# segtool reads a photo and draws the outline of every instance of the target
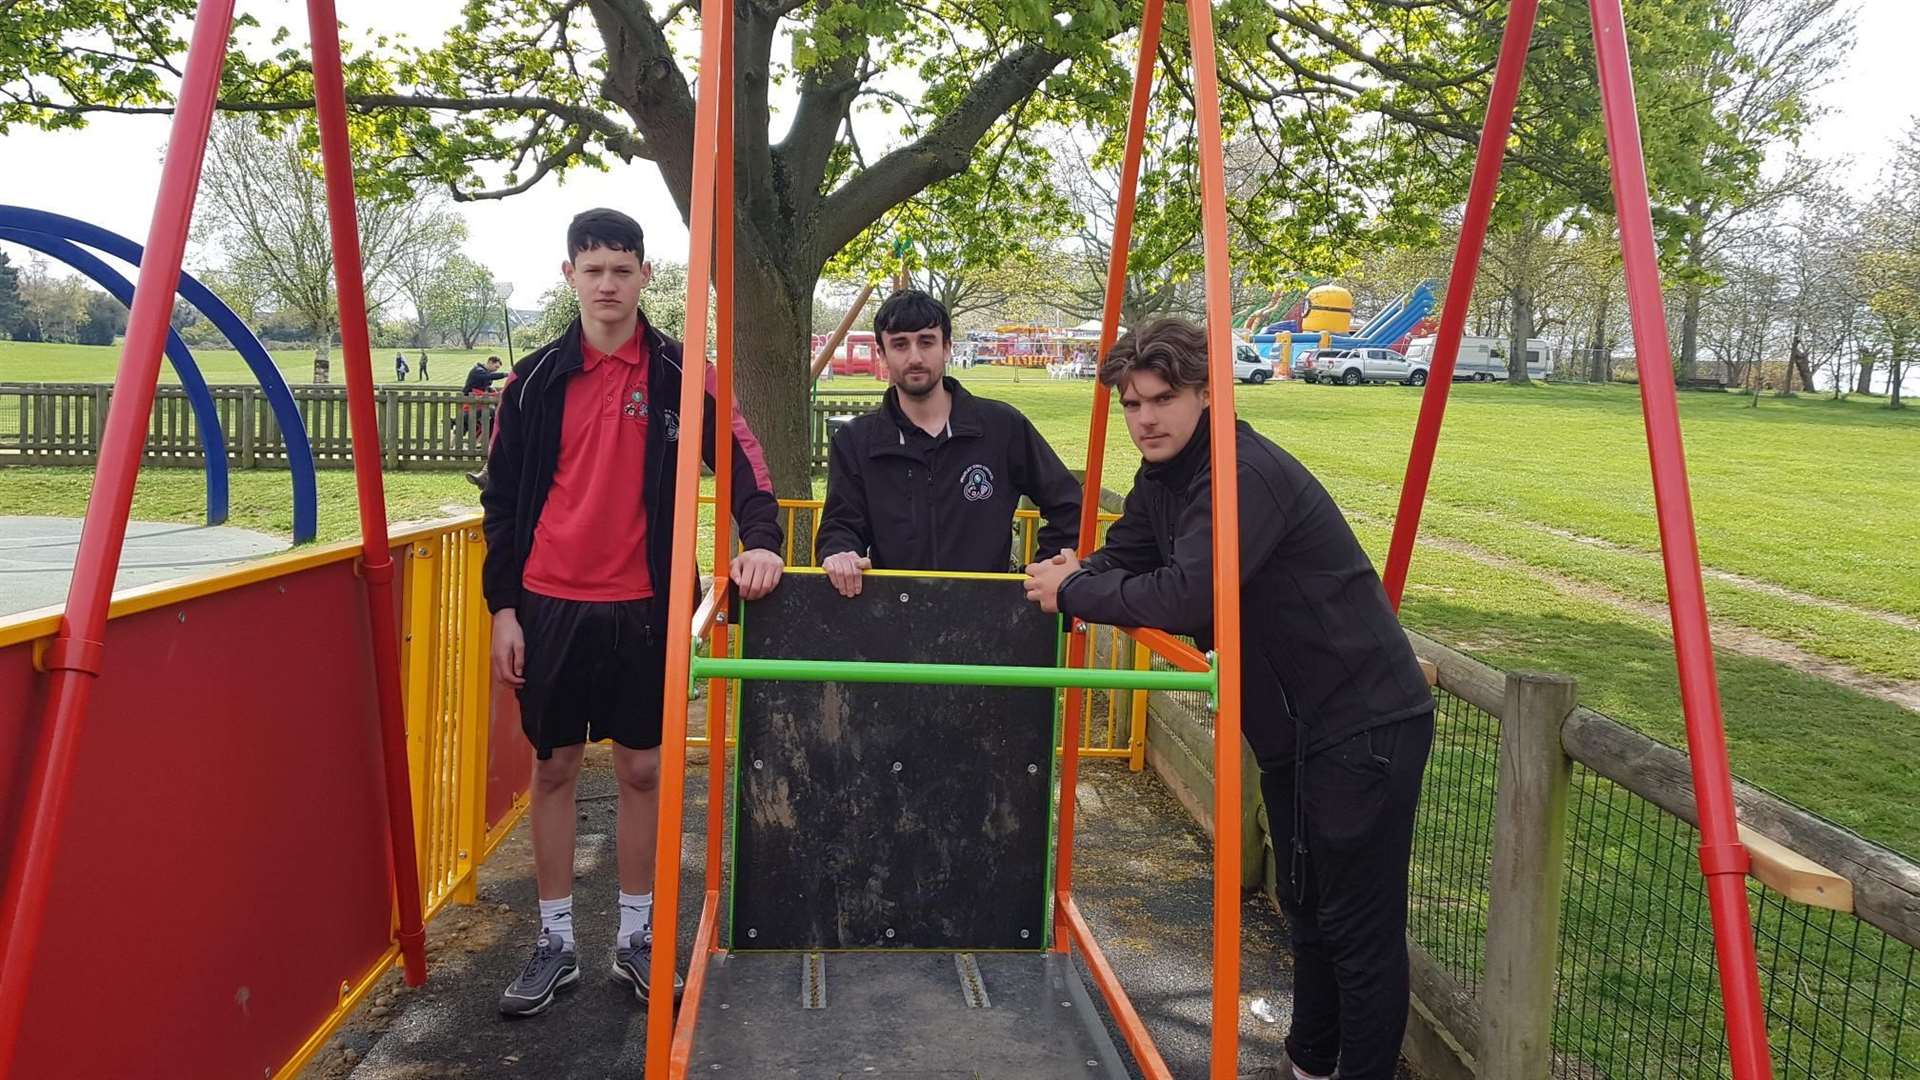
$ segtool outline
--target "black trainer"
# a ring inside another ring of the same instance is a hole
[[[537,1015],[550,1007],[558,990],[571,986],[579,981],[580,976],[575,948],[557,937],[543,932],[536,941],[534,951],[519,974],[502,994],[499,1009],[504,1017],[523,1017]]]
[[[652,960],[651,929],[635,931],[626,942],[615,951],[612,972],[615,979],[632,987],[636,997],[643,1004],[649,1002],[649,986]],[[684,990],[684,981],[676,970],[673,982],[673,998],[677,1004]]]

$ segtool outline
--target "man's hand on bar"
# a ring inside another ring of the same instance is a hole
[[[781,557],[775,552],[765,549],[750,549],[736,555],[730,565],[730,577],[740,598],[748,601],[760,599],[770,593],[780,581],[784,567]]]
[[[1042,610],[1050,614],[1059,613],[1058,592],[1065,580],[1080,569],[1080,563],[1074,549],[1067,548],[1047,560],[1030,564],[1025,569],[1028,577],[1025,587],[1026,597],[1040,606]]]

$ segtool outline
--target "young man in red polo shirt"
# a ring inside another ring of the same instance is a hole
[[[598,208],[578,215],[569,226],[563,274],[579,300],[580,316],[558,339],[521,360],[504,388],[482,496],[487,543],[483,588],[493,615],[492,660],[495,678],[518,689],[524,730],[536,753],[530,815],[542,925],[530,960],[501,997],[500,1011],[510,1017],[546,1010],[557,990],[579,981],[571,903],[575,833],[575,787],[586,740],[612,740],[618,788],[619,929],[612,974],[647,1002],[668,586],[683,357],[680,343],[648,325],[637,298],[651,274],[639,224],[620,212]],[[771,591],[782,573],[777,505],[761,448],[737,412],[720,426],[733,438],[733,508],[743,552],[731,563],[731,579],[742,598],[755,599]],[[712,368],[693,358],[707,385],[704,455],[712,464],[715,428]]]

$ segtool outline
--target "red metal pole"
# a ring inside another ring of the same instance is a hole
[[[1210,457],[1213,506],[1213,628],[1218,699],[1215,717],[1213,943],[1210,1075],[1215,1080],[1232,1080],[1237,1075],[1238,1007],[1240,983],[1241,631],[1239,519],[1233,365],[1234,351],[1222,137],[1211,0],[1191,0],[1188,4],[1196,118],[1200,139],[1199,169],[1202,187],[1204,273],[1209,351]]]
[[[1604,120],[1633,331],[1675,650],[1701,833],[1700,859],[1712,912],[1731,1064],[1736,1080],[1765,1080],[1773,1075],[1745,886],[1749,857],[1738,837],[1728,759],[1677,408],[1666,323],[1621,0],[1589,0]]]
[[[718,78],[701,82],[697,99],[692,149],[685,350],[687,376],[682,379],[676,473],[675,517],[668,596],[668,635],[663,710],[660,792],[654,886],[655,942],[650,984],[671,988],[677,962],[677,927],[681,840],[685,811],[685,741],[691,643],[699,473],[704,424],[706,328],[714,250],[716,169],[732,170],[731,147],[716,144],[724,81]],[[674,1010],[661,1004],[648,1010],[646,1077],[673,1078]],[[702,0],[699,61],[703,70],[722,71],[726,22],[732,17],[730,0]],[[730,417],[716,416],[716,436],[730,429]]]
[[[1390,604],[1397,612],[1402,598],[1432,465],[1497,187],[1539,0],[1515,0],[1510,8],[1477,153],[1461,231],[1446,292],[1432,360],[1394,522],[1383,582]]]
[[[0,912],[5,927],[4,952],[0,954],[0,1077],[11,1075],[58,846],[91,687],[102,666],[107,617],[151,411],[163,345],[170,320],[235,6],[234,0],[204,0],[198,9],[114,389],[116,405],[106,419],[97,469],[60,628],[44,662],[51,680],[41,726],[40,767],[31,771],[23,808],[20,838],[11,855]]]
[[[409,986],[425,983],[424,931],[405,734],[393,581],[395,574],[387,528],[379,434],[376,419],[367,314],[337,20],[333,0],[308,0],[317,117],[322,153],[337,292],[362,545],[361,570],[367,589],[395,890],[400,925],[399,940]]]
[[[1142,13],[1140,44],[1122,167],[1097,356],[1103,359],[1116,341],[1127,276],[1127,266],[1146,122],[1163,19],[1164,0],[1146,0]],[[1063,900],[1071,895],[1079,733],[1084,709],[1085,691],[1067,689],[1062,729],[1061,789],[1054,888],[1056,895],[1053,950],[1067,952],[1071,941]],[[1077,551],[1083,556],[1094,548],[1097,531],[1104,453],[1110,409],[1110,391],[1103,383],[1095,382]],[[1077,624],[1069,634],[1067,666],[1075,669],[1086,663],[1087,632]]]

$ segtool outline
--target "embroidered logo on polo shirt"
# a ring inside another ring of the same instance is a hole
[[[644,392],[640,390],[635,390],[631,393],[629,402],[625,406],[623,412],[626,417],[632,420],[644,419],[648,414],[648,405],[646,401]]]
[[[973,464],[963,471],[960,481],[964,497],[969,501],[984,501],[990,499],[993,493],[992,474],[990,469],[983,464]]]

